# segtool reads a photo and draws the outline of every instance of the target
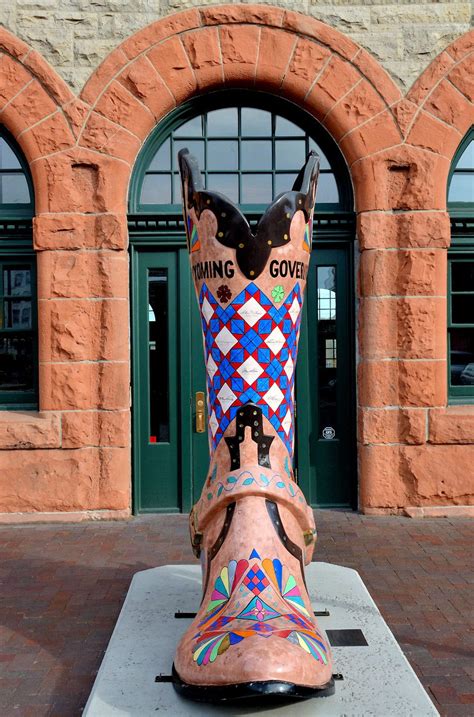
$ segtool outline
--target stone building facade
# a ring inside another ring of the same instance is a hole
[[[453,370],[453,305],[472,290],[474,238],[468,200],[451,210],[447,205],[447,186],[456,174],[456,163],[474,125],[474,35],[469,2],[295,2],[270,5],[135,1],[19,0],[0,9],[0,122],[11,148],[21,157],[34,189],[32,230],[37,303],[37,397],[33,403],[4,405],[0,415],[0,519],[5,521],[126,517],[141,505],[132,502],[132,488],[139,480],[135,373],[137,369],[134,300],[140,290],[132,262],[150,237],[134,238],[141,226],[130,204],[138,157],[143,159],[149,138],[193,101],[205,102],[209,95],[226,97],[220,108],[240,103],[245,94],[270,98],[277,114],[280,100],[298,108],[338,152],[352,192],[354,285],[351,301],[355,324],[349,340],[354,357],[350,375],[357,419],[351,434],[355,450],[351,472],[356,498],[348,502],[366,513],[447,514],[468,511],[474,500],[474,397],[470,393],[468,357],[462,367],[466,383],[451,389]],[[0,219],[0,259],[21,266],[28,242],[29,221],[5,210]],[[474,316],[460,321],[465,357],[474,343]],[[458,258],[464,283],[457,295],[451,265]],[[172,510],[188,509],[192,493],[174,502]],[[469,166],[458,170],[474,182]],[[13,300],[3,286],[5,306]]]

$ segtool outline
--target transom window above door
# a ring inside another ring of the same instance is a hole
[[[306,114],[296,108],[291,119],[270,107],[238,105],[213,107],[208,101],[205,112],[189,111],[158,135],[150,138],[140,157],[141,166],[135,174],[138,178],[131,192],[131,212],[152,213],[181,208],[181,189],[177,158],[178,151],[186,146],[197,158],[206,188],[221,192],[244,208],[255,208],[266,205],[280,193],[290,190],[310,150],[316,150],[321,160],[317,199],[317,208],[330,211],[351,209],[351,192],[347,185],[347,169],[340,173],[341,155],[324,129],[312,118],[300,121]],[[291,115],[287,108],[285,115]]]

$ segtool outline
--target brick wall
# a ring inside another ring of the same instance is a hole
[[[186,8],[214,4],[199,0],[96,0],[89,2],[77,0],[14,0],[0,8],[0,23],[41,53],[77,93],[97,66],[123,40],[138,30],[164,16]],[[330,2],[318,0],[282,0],[273,4],[299,11],[321,20],[344,33],[370,51],[403,89],[407,89],[433,59],[447,46],[471,27],[472,3],[432,0],[418,1],[408,0],[334,0]]]
[[[450,241],[446,199],[446,183],[451,160],[465,132],[474,122],[474,31],[460,36],[437,56],[406,94],[369,52],[328,24],[308,16],[270,6],[234,5],[183,11],[145,27],[114,50],[88,80],[79,98],[39,53],[8,32],[0,30],[0,120],[13,133],[29,161],[35,185],[36,207],[34,242],[38,255],[40,379],[40,416],[0,414],[0,512],[60,511],[78,514],[125,514],[130,508],[130,468],[127,207],[128,186],[138,150],[150,131],[171,109],[197,93],[237,84],[286,95],[320,120],[339,143],[351,172],[355,192],[360,250],[358,336],[359,483],[361,507],[369,512],[473,504],[474,407],[446,407],[446,252]]]

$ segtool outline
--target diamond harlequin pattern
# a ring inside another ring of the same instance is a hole
[[[214,451],[229,424],[234,418],[239,407],[249,402],[262,406],[263,413],[273,426],[292,456],[293,451],[294,367],[296,362],[297,340],[300,326],[302,299],[299,284],[295,285],[284,302],[277,307],[255,284],[251,283],[225,308],[213,297],[205,283],[202,287],[199,298],[201,309],[205,344],[212,441]]]

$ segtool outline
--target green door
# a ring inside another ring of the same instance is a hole
[[[204,360],[197,302],[191,284],[187,249],[161,250],[132,249],[133,284],[132,331],[134,350],[133,376],[134,460],[134,497],[135,513],[188,511],[199,495],[206,475],[209,459],[206,419],[203,426],[198,426],[196,414],[196,392],[206,392]]]
[[[297,412],[297,451],[296,460],[298,480],[310,503],[319,507],[344,507],[356,505],[355,427],[354,412],[354,386],[355,380],[353,357],[351,244],[341,242],[339,246],[324,245],[317,242],[313,250],[308,276],[307,291],[300,342],[296,380]]]

